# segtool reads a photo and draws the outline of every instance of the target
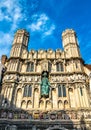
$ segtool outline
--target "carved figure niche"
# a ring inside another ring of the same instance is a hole
[[[22,89],[20,87],[17,91],[16,98],[16,107],[20,108],[21,106],[22,94]]]
[[[34,108],[38,108],[39,100],[39,90],[40,89],[36,88],[34,90]]]
[[[32,102],[29,100],[27,103],[27,109],[31,109],[32,107]]]
[[[24,101],[22,101],[21,105],[22,109],[26,109],[26,102]]]
[[[57,108],[57,93],[56,88],[53,88],[52,91],[52,96],[53,104],[53,108]]]
[[[68,89],[69,95],[70,105],[71,107],[75,107],[75,102],[73,90],[74,89],[70,88]]]
[[[58,108],[63,109],[64,108],[63,105],[62,101],[60,99],[58,102]]]

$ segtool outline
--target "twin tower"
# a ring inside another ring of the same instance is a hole
[[[65,58],[70,58],[74,57],[75,58],[79,58],[80,56],[79,50],[79,46],[77,42],[77,37],[75,31],[71,29],[69,29],[65,30],[62,34],[62,39],[63,43],[64,51]],[[28,49],[29,33],[25,31],[27,30],[18,30],[15,35],[11,51],[10,57],[22,57],[22,53],[26,53]]]

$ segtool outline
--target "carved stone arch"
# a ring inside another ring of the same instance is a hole
[[[73,88],[69,88],[68,90],[69,92],[73,92]]]
[[[26,101],[24,99],[21,103],[21,107],[22,109],[26,109]]]
[[[64,103],[64,108],[67,109],[69,108],[69,105],[67,100],[65,100]]]
[[[42,100],[40,100],[39,105],[40,109],[43,109],[44,107],[44,101]]]
[[[64,107],[62,100],[59,100],[58,103],[58,107],[59,109],[63,109]]]
[[[39,88],[35,87],[34,90],[34,92],[39,92]]]
[[[58,61],[57,59],[55,63],[59,63],[59,62],[64,64],[64,61],[62,59],[58,59]]]
[[[53,104],[53,108],[57,108],[57,93],[56,88],[53,87],[51,91],[52,95]]]
[[[27,102],[27,109],[31,109],[32,107],[32,102],[33,101],[29,100]]]
[[[29,60],[25,63],[34,63],[34,61],[30,59],[31,60]]]
[[[69,102],[71,107],[75,107],[75,101],[73,88],[69,88],[68,90],[69,98]]]
[[[38,108],[39,106],[39,88],[35,87],[34,90],[34,108]]]
[[[55,87],[54,87],[52,87],[52,91],[54,91],[55,93],[56,89]]]
[[[52,102],[49,100],[47,100],[46,103],[46,109],[51,109],[52,107]]]
[[[16,107],[20,108],[21,106],[22,94],[22,88],[19,87],[17,90],[16,95],[16,104],[15,102],[16,106]]]

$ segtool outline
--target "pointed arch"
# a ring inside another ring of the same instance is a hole
[[[64,103],[64,107],[65,109],[69,108],[69,105],[67,100],[65,100]]]
[[[24,99],[21,104],[21,108],[24,109],[26,109],[26,101]]]
[[[60,99],[58,102],[58,108],[63,109],[63,103]]]
[[[70,99],[69,103],[70,101],[70,106],[73,107],[75,107],[75,102],[74,95],[73,88],[69,88],[68,90],[69,96],[69,101]]]
[[[34,108],[38,108],[39,100],[39,90],[40,89],[36,88],[34,90]]]
[[[42,109],[44,108],[44,101],[42,99],[39,104],[41,110]]]
[[[47,100],[46,103],[46,109],[51,109],[52,105],[51,101]]]
[[[27,103],[27,109],[31,109],[32,107],[32,103],[30,99]]]
[[[17,91],[16,98],[16,107],[20,108],[21,106],[22,94],[22,89],[20,87]]]

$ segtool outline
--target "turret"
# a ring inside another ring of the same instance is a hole
[[[23,50],[27,50],[28,46],[29,34],[30,33],[26,32],[26,30],[21,29],[23,30],[18,30],[15,35],[14,38],[14,39],[11,51],[10,57],[21,57],[21,54]]]
[[[8,66],[7,71],[15,71],[13,72],[17,71],[20,71],[21,69],[22,61],[21,61],[24,50],[26,53],[28,51],[28,47],[29,33],[22,29],[23,30],[18,30],[15,35],[14,38],[14,39],[11,51],[10,57],[8,61]]]
[[[75,31],[71,29],[68,29],[66,30],[62,33],[62,37],[64,50],[66,54],[67,59],[68,58],[75,57],[80,57],[79,48],[79,46],[77,40],[76,32]]]

